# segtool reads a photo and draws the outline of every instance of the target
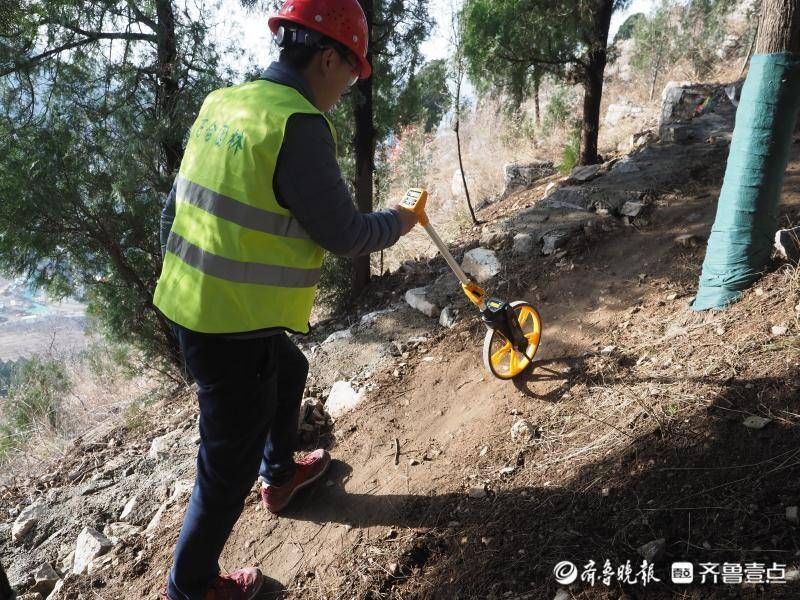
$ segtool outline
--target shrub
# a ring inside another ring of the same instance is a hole
[[[569,136],[566,144],[562,152],[562,158],[558,168],[560,173],[565,174],[569,174],[576,165],[578,164],[580,156],[580,129],[574,129]]]
[[[0,460],[6,457],[8,453],[23,446],[26,439],[34,430],[41,427],[58,428],[61,416],[60,412],[63,396],[70,391],[72,385],[63,361],[51,359],[34,358],[18,364],[11,376],[7,396],[0,401],[2,412],[0,423]]]

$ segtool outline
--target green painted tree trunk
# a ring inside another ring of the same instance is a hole
[[[763,0],[758,37],[736,116],[736,124],[714,224],[711,233],[699,283],[699,290],[692,304],[692,310],[724,308],[739,299],[744,291],[762,275],[770,262],[774,235],[777,229],[777,215],[783,179],[788,161],[795,121],[800,107],[800,0]]]

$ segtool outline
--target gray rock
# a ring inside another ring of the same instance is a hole
[[[786,335],[788,332],[788,327],[784,325],[775,325],[771,327],[771,332],[772,336],[778,337]]]
[[[775,235],[774,246],[779,256],[783,259],[796,263],[800,261],[800,226],[795,228],[778,230]]]
[[[644,201],[648,195],[647,191],[622,189],[610,189],[586,185],[582,186],[564,186],[559,188],[547,198],[538,203],[537,209],[556,209],[572,211],[598,211],[603,208],[611,212],[617,212],[627,201]]]
[[[685,144],[694,143],[700,141],[700,135],[698,129],[694,126],[690,124],[678,124],[674,123],[663,126],[660,131],[661,140],[666,143]]]
[[[39,593],[43,596],[46,596],[50,594],[61,577],[49,563],[43,563],[34,573],[34,586],[30,591]]]
[[[148,452],[148,458],[155,460],[163,460],[169,457],[173,447],[177,444],[179,440],[184,434],[183,430],[175,430],[162,436],[157,437],[152,440],[150,448]]]
[[[620,214],[627,217],[634,218],[641,216],[646,210],[648,205],[642,202],[634,201],[629,201],[624,203],[620,209]]]
[[[542,199],[546,198],[552,194],[557,188],[558,187],[556,183],[557,182],[552,182],[548,183],[542,195]]]
[[[87,568],[87,575],[93,576],[108,568],[119,559],[107,553],[107,555],[98,557],[90,562]]]
[[[348,381],[336,381],[333,385],[330,393],[325,403],[325,408],[330,415],[335,418],[353,409],[360,403],[364,396],[363,392],[356,391]]]
[[[660,126],[660,135],[662,142],[684,145],[699,143],[709,141],[723,146],[730,143],[730,136],[727,135],[730,124],[727,118],[714,113],[706,113],[687,122],[671,123]]]
[[[508,245],[511,240],[511,233],[504,231],[498,231],[486,228],[482,233],[479,242],[482,247],[498,250]]]
[[[17,517],[12,525],[11,534],[12,543],[17,543],[26,537],[29,532],[35,527],[39,519],[45,515],[46,511],[46,506],[40,499],[33,503],[22,510]]]
[[[530,255],[533,249],[534,240],[532,235],[525,233],[519,233],[514,236],[513,241],[512,253],[516,256],[521,257],[525,257]]]
[[[678,121],[691,119],[694,115],[696,107],[712,92],[715,86],[709,85],[694,85],[688,82],[679,82],[671,81],[666,84],[662,94],[662,102],[659,123],[659,127]]]
[[[648,129],[644,131],[632,134],[629,143],[629,152],[636,152],[644,148],[658,139],[657,136],[653,130]]]
[[[60,557],[57,565],[61,573],[67,573],[71,572],[74,562],[74,550],[73,550],[63,555],[60,554]]]
[[[354,333],[348,328],[331,333],[322,343],[323,345],[339,340],[352,338]]]
[[[140,534],[143,531],[141,527],[124,522],[116,522],[107,524],[104,528],[103,533],[111,542],[115,544],[134,535]]]
[[[73,573],[79,575],[86,573],[90,562],[94,559],[106,553],[112,548],[113,544],[110,540],[94,528],[86,526],[80,533],[76,543],[74,561],[72,569]]]
[[[542,237],[542,254],[546,255],[550,255],[556,252],[560,248],[566,245],[569,239],[569,233],[563,230],[555,230],[545,233]]]
[[[602,164],[596,164],[594,165],[578,166],[573,169],[570,175],[570,180],[580,183],[584,183],[590,181],[598,176],[599,172],[602,167]]]
[[[388,343],[386,349],[386,350],[390,356],[396,357],[400,357],[406,350],[405,345],[401,342],[395,340]]]
[[[144,534],[149,537],[152,537],[160,525],[162,519],[168,505],[169,505],[169,501],[164,501],[158,508],[146,527],[144,531]]]
[[[440,325],[446,328],[452,328],[455,324],[456,320],[456,316],[453,309],[450,307],[445,307],[441,312],[439,320]]]
[[[389,314],[394,312],[397,310],[394,308],[391,308],[374,311],[363,315],[359,321],[359,327],[369,327],[375,324],[379,318],[383,315]]]
[[[499,273],[501,269],[501,265],[495,253],[491,250],[479,247],[465,253],[464,258],[461,265],[464,271],[471,275],[480,283],[487,281]]]
[[[641,171],[635,162],[630,157],[626,157],[616,163],[612,169],[612,173],[619,174],[638,173]]]
[[[55,586],[48,596],[46,600],[62,600],[66,596],[62,593],[62,589],[64,584],[64,580],[59,580],[55,585]]]
[[[130,523],[134,525],[143,525],[148,522],[157,509],[157,503],[155,499],[152,495],[144,494],[136,494],[127,500],[119,517],[119,521]]]
[[[647,543],[639,547],[637,551],[642,557],[650,563],[654,562],[664,551],[666,544],[665,538],[661,538]]]
[[[538,180],[551,175],[555,174],[556,170],[552,162],[548,161],[535,161],[533,162],[524,164],[518,163],[512,163],[504,166],[505,182],[505,188],[500,197],[504,197],[514,192],[531,187]]]
[[[430,290],[426,287],[409,289],[405,294],[405,301],[413,308],[432,318],[436,317],[440,314],[441,310],[430,297]]]
[[[483,498],[487,496],[487,491],[485,485],[478,486],[473,486],[470,488],[468,493],[470,498],[478,499]]]

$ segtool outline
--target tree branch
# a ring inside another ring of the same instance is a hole
[[[70,42],[46,51],[22,61],[16,61],[14,65],[0,70],[0,78],[4,77],[12,73],[34,66],[45,59],[49,57],[66,51],[93,43],[103,39],[121,39],[131,41],[145,41],[156,42],[156,36],[151,34],[127,33],[93,32],[85,32],[86,37],[79,40],[74,40]]]

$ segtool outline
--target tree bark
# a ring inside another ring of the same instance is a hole
[[[161,132],[159,143],[161,147],[165,181],[170,181],[177,172],[182,156],[182,136],[174,122],[179,93],[179,86],[176,76],[178,62],[175,31],[175,17],[171,0],[156,0],[158,76],[159,85],[156,110],[160,122],[164,124],[165,130]],[[166,193],[170,190],[166,188],[162,191]]]
[[[761,9],[761,14],[755,47],[755,54],[766,54],[784,52],[791,52],[796,53],[800,52],[800,0],[762,0]]]
[[[535,119],[535,123],[536,127],[539,127],[541,118],[540,111],[540,80],[537,75],[534,80],[534,101]]]
[[[586,41],[588,49],[585,60],[582,140],[579,164],[586,165],[598,163],[598,141],[600,110],[603,86],[603,76],[607,58],[606,52],[608,35],[613,7],[613,0],[595,0],[592,4],[592,26],[588,32]]]
[[[355,189],[357,207],[363,213],[372,212],[373,200],[374,155],[376,140],[376,132],[374,124],[373,81],[369,78],[358,82],[357,87],[361,97],[360,101],[355,103],[354,112],[355,123],[354,144],[356,174]],[[370,257],[367,255],[354,258],[352,262],[351,282],[353,296],[357,296],[369,284],[370,274]],[[372,47],[372,22],[374,17],[373,0],[359,0],[366,16],[369,29],[370,47]],[[372,50],[367,52],[367,59],[372,65]]]

